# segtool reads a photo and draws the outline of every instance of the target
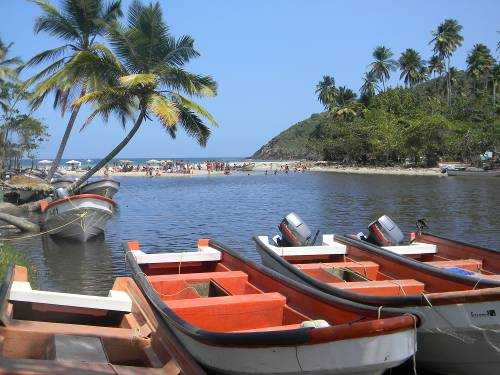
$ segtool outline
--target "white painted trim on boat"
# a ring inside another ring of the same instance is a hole
[[[145,253],[140,250],[134,250],[132,252],[138,264],[167,263],[192,262],[200,261],[204,262],[209,261],[219,261],[221,258],[221,252],[208,246],[200,246],[199,251],[189,252],[177,252],[159,253],[153,254]]]
[[[30,283],[22,281],[13,281],[9,297],[10,301],[38,303],[85,308],[106,310],[127,312],[131,312],[132,306],[132,301],[128,294],[122,291],[110,290],[108,296],[97,296],[65,293],[45,291],[36,290],[32,290]]]
[[[341,255],[346,254],[347,250],[347,246],[338,242],[334,241],[334,236],[330,234],[325,234],[327,235],[323,235],[322,241],[322,245],[309,246],[297,247],[280,247],[272,245],[269,240],[269,236],[257,236],[267,247],[280,256],[290,256],[313,255]]]
[[[409,245],[395,246],[386,246],[382,247],[382,248],[390,251],[397,254],[402,255],[410,255],[429,254],[433,254],[437,253],[437,245],[433,244],[423,243],[418,242],[414,242]]]

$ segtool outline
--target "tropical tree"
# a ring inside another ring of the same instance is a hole
[[[0,82],[4,82],[8,80],[17,78],[17,72],[16,70],[21,63],[22,62],[19,57],[9,57],[9,53],[14,43],[5,44],[0,38]]]
[[[434,78],[439,77],[442,75],[445,70],[444,62],[443,61],[439,56],[435,55],[433,55],[429,60],[427,64],[427,70],[428,74],[433,76]]]
[[[360,89],[361,95],[360,99],[366,106],[370,103],[372,98],[375,97],[377,91],[379,90],[378,81],[373,72],[369,71],[364,73],[363,78],[363,83]]]
[[[74,107],[91,102],[95,107],[84,125],[88,125],[97,115],[101,115],[106,122],[111,114],[116,114],[124,121],[137,112],[134,124],[124,139],[106,156],[83,176],[67,189],[72,192],[115,157],[128,143],[146,120],[157,119],[171,137],[175,137],[178,127],[183,128],[189,136],[194,137],[201,146],[205,146],[210,134],[210,130],[203,120],[216,125],[216,121],[209,112],[186,96],[208,97],[216,95],[217,84],[210,76],[192,74],[182,67],[199,54],[194,47],[194,40],[189,36],[183,36],[177,39],[170,34],[169,29],[163,20],[161,8],[158,2],[146,5],[134,0],[129,9],[127,26],[117,22],[109,32],[109,40],[121,62],[120,66],[108,70],[108,76],[114,77],[114,85],[106,86],[83,95],[73,103]]]
[[[120,5],[122,0],[114,0],[107,2],[100,0],[61,0],[59,8],[44,0],[33,0],[39,7],[43,13],[35,20],[34,31],[37,34],[43,31],[62,40],[63,44],[58,47],[41,52],[32,58],[26,63],[26,67],[42,64],[47,64],[43,69],[32,77],[26,82],[27,86],[35,85],[32,103],[33,108],[38,107],[51,91],[55,94],[54,107],[59,107],[63,116],[72,97],[83,95],[95,85],[99,83],[99,70],[102,66],[96,66],[98,59],[96,55],[104,53],[111,62],[114,58],[106,54],[108,49],[98,42],[97,38],[104,35],[108,24],[115,21],[121,14]],[[47,181],[51,179],[58,167],[80,109],[80,105],[71,106],[71,114],[54,160],[47,176]],[[106,59],[99,59],[101,65]]]
[[[315,92],[317,95],[319,100],[323,106],[327,109],[331,107],[335,99],[337,89],[336,91],[335,81],[333,77],[328,75],[324,75],[322,80],[316,86]]]
[[[351,102],[355,101],[355,100],[357,96],[355,92],[350,89],[344,86],[342,86],[338,88],[337,93],[335,96],[335,101],[337,106],[343,106],[348,104]]]
[[[474,83],[474,88],[476,88],[476,82],[481,79],[487,80],[495,62],[488,47],[481,43],[479,43],[474,45],[472,50],[469,53],[466,60],[467,66],[467,74],[473,79]]]
[[[390,72],[395,70],[397,66],[396,61],[392,59],[393,53],[390,49],[384,46],[377,46],[374,50],[372,55],[375,60],[369,65],[371,74],[375,77],[382,82],[383,92],[386,88],[385,83],[390,77]]]
[[[500,64],[496,63],[492,69],[491,71],[492,89],[492,98],[493,108],[495,111],[496,105],[496,91],[497,83],[500,79]]]
[[[424,71],[424,62],[419,54],[415,49],[407,48],[401,55],[398,61],[399,67],[401,71],[400,79],[404,79],[405,86],[412,86],[415,84],[420,82],[425,79]]]
[[[436,55],[443,60],[447,60],[447,99],[448,105],[450,104],[451,92],[450,70],[451,66],[451,57],[456,49],[462,45],[463,39],[462,34],[461,36],[462,27],[457,20],[451,19],[446,19],[440,24],[436,30],[432,32],[433,38],[428,44],[433,44],[433,50]]]

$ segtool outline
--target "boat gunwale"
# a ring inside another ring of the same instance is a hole
[[[74,195],[67,197],[61,198],[48,203],[46,206],[42,206],[42,212],[45,212],[50,208],[59,204],[60,204],[76,200],[89,199],[95,199],[107,202],[113,204],[114,208],[117,205],[115,201],[109,198],[96,194],[89,194],[83,193],[85,194],[80,194]]]
[[[346,310],[353,311],[365,316],[383,318],[362,322],[336,324],[325,328],[300,328],[289,330],[263,331],[257,332],[217,332],[205,330],[192,325],[177,315],[168,305],[163,302],[136,261],[128,241],[123,242],[126,253],[126,259],[132,270],[132,276],[147,299],[168,325],[172,324],[179,331],[197,341],[213,346],[232,346],[250,348],[258,347],[312,345],[352,339],[359,339],[396,333],[408,330],[420,325],[422,318],[419,314],[401,310],[389,308],[380,311],[374,307],[360,304],[324,293],[290,279],[274,271],[256,263],[219,243],[209,239],[209,246],[220,251],[225,252],[259,272],[300,293],[310,295],[316,299],[331,305],[341,306]]]
[[[443,240],[458,244],[462,246],[465,246],[475,248],[489,252],[496,253],[496,254],[500,253],[500,251],[482,246],[462,241],[458,240],[451,239],[443,236],[437,235],[431,232],[420,232],[419,235],[430,236]]]
[[[120,182],[116,180],[109,178],[105,178],[107,179],[102,179],[95,181],[91,181],[81,186],[80,189],[81,190],[84,188],[86,188],[94,184],[105,182],[112,182],[117,184],[119,188],[120,184]]]
[[[500,296],[500,285],[481,289],[462,291],[441,292],[431,293],[423,295],[395,296],[388,297],[384,296],[376,296],[358,293],[334,287],[324,282],[319,281],[302,271],[267,247],[256,235],[253,239],[259,247],[282,266],[301,279],[305,283],[325,293],[350,300],[358,303],[376,306],[388,306],[396,308],[411,308],[415,306],[428,306],[430,301],[434,305],[442,305],[473,302],[482,302],[490,300],[497,300]],[[348,239],[352,238],[336,235],[335,238]],[[406,259],[412,259],[395,254],[393,254]],[[391,255],[394,253],[382,249]],[[476,281],[471,285],[476,285]],[[414,261],[420,264],[420,262]]]

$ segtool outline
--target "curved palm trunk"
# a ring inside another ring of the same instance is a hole
[[[69,138],[80,108],[80,106],[78,106],[73,109],[71,116],[69,120],[64,134],[61,140],[57,153],[49,171],[46,177],[46,181],[50,182],[54,174],[59,166],[60,160],[61,160]]]
[[[124,139],[107,155],[102,159],[92,168],[87,172],[80,178],[68,187],[68,193],[72,194],[85,182],[108,163],[126,146],[133,137],[137,131],[140,127],[145,117],[146,112],[143,108],[140,113],[133,127]]]
[[[447,80],[447,102],[448,106],[450,105],[451,89],[451,83],[450,66],[450,57],[448,57],[447,60],[448,69]]]

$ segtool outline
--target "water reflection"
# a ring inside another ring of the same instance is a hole
[[[121,208],[107,224],[106,236],[81,244],[46,237],[18,243],[17,248],[25,253],[37,270],[38,286],[44,289],[90,293],[107,293],[115,276],[126,274],[122,242],[126,239],[138,239],[148,251],[179,251],[192,248],[200,237],[213,237],[255,260],[260,260],[250,237],[256,234],[273,234],[281,218],[290,211],[296,211],[309,223],[312,229],[324,232],[353,233],[364,229],[371,220],[385,213],[393,217],[405,231],[413,230],[416,218],[426,217],[433,232],[500,250],[500,217],[498,213],[500,178],[469,179],[465,178],[354,175],[319,173],[291,174],[285,175],[245,174],[217,177],[141,178],[120,178],[121,188],[115,198]]]

